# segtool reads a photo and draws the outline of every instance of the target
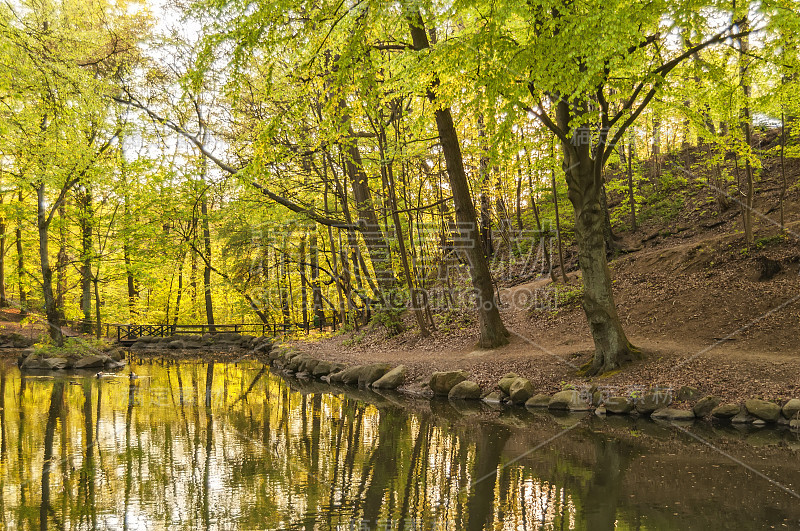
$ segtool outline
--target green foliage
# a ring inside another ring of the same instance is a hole
[[[108,350],[109,344],[104,340],[100,339],[76,337],[65,339],[63,346],[58,347],[47,341],[34,344],[34,355],[44,358],[55,357],[74,358],[78,358],[93,354],[97,354]]]

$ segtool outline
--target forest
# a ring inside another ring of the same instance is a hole
[[[104,0],[16,0],[0,5],[0,305],[47,322],[53,344],[63,343],[62,325],[74,323],[101,336],[104,323],[265,323],[291,333],[319,335],[380,325],[393,334],[410,329],[423,338],[447,324],[455,311],[469,313],[477,345],[492,349],[510,341],[498,295],[501,285],[544,277],[581,302],[595,349],[587,374],[605,373],[641,356],[619,316],[608,262],[638,250],[624,234],[643,242],[673,221],[685,202],[700,193],[707,227],[726,224],[738,252],[747,253],[776,238],[796,245],[797,207],[788,207],[800,180],[797,120],[800,109],[800,7],[796,0],[575,1],[569,0],[419,2],[219,0],[156,3]]]

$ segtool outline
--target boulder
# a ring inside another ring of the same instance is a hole
[[[41,362],[38,357],[39,356],[34,355],[30,355],[24,360],[20,366],[21,369],[39,369],[43,367]]]
[[[372,387],[376,389],[395,389],[404,383],[407,372],[407,368],[403,365],[398,365],[397,367],[393,368],[372,384]]]
[[[648,415],[657,410],[668,407],[672,402],[671,392],[664,390],[657,390],[648,392],[634,399],[634,404],[637,411],[643,415]]]
[[[800,431],[800,420],[792,420],[790,423],[790,427],[792,430],[796,430]]]
[[[331,381],[336,381],[350,385],[357,384],[360,372],[363,367],[362,365],[358,365],[350,367],[344,369],[340,372],[338,378],[335,380],[331,377]]]
[[[791,399],[783,406],[782,411],[784,418],[789,419],[793,419],[797,417],[800,412],[800,399]]]
[[[498,382],[498,386],[502,391],[505,395],[509,395],[510,385],[520,376],[515,373],[511,372],[503,376]]]
[[[375,363],[363,367],[358,378],[358,384],[361,386],[369,386],[373,384],[391,370],[392,366],[387,363]]]
[[[525,378],[516,378],[510,386],[508,394],[511,400],[515,404],[524,404],[527,400],[533,396],[534,392],[531,382]]]
[[[737,414],[730,419],[733,424],[751,424],[756,418],[747,413],[746,409],[741,409]]]
[[[481,390],[478,384],[472,381],[465,380],[452,387],[448,394],[448,399],[476,400],[480,398]]]
[[[634,406],[633,402],[629,398],[620,396],[613,396],[615,397],[610,397],[604,401],[604,406],[607,412],[613,414],[628,414],[633,410]]]
[[[689,386],[682,386],[678,391],[676,397],[676,401],[688,401],[696,399],[700,395],[700,391],[696,388]]]
[[[121,361],[125,359],[125,355],[124,351],[118,348],[115,348],[110,351],[107,354],[112,360],[117,361]]]
[[[324,360],[318,360],[311,372],[313,376],[318,378],[325,375],[329,374],[332,370],[333,366],[332,362]]]
[[[76,369],[101,368],[105,366],[106,361],[110,359],[106,356],[102,355],[90,355],[82,358],[75,362],[73,366]]]
[[[309,373],[313,373],[313,371],[320,362],[321,361],[315,358],[307,357],[300,363],[299,369]]]
[[[781,413],[781,407],[776,403],[758,399],[750,399],[745,401],[745,408],[750,415],[767,422],[776,422]]]
[[[557,410],[586,411],[589,409],[589,405],[582,399],[580,393],[576,390],[566,390],[557,393],[551,398],[548,404],[549,409]]]
[[[185,344],[183,340],[172,340],[174,341],[170,341],[167,345],[167,348],[174,350],[175,350],[185,349]]]
[[[716,397],[712,396],[706,396],[697,402],[694,406],[692,410],[696,417],[701,418],[708,416],[720,403],[720,399]]]
[[[482,398],[483,402],[492,403],[498,404],[502,402],[503,396],[499,391],[493,391],[488,394]]]
[[[600,406],[603,403],[604,399],[604,393],[601,391],[596,390],[591,393],[592,399],[592,405],[596,407]]]
[[[525,402],[525,407],[536,408],[547,408],[549,405],[551,399],[550,395],[540,393],[533,396]]]
[[[739,413],[741,409],[740,405],[729,403],[719,405],[711,410],[711,415],[716,418],[723,418],[728,419],[733,417]]]
[[[66,358],[54,357],[41,360],[41,367],[46,369],[55,370],[65,369],[69,367],[69,362]]]
[[[452,388],[459,383],[467,380],[468,376],[464,371],[451,371],[447,372],[434,372],[431,377],[428,385],[435,395],[442,396],[447,396]]]
[[[213,341],[217,343],[237,343],[241,341],[242,337],[239,333],[231,332],[223,332],[212,335]]]
[[[671,408],[663,408],[653,412],[650,418],[656,419],[674,421],[690,421],[695,419],[695,414],[690,410],[682,410]]]
[[[606,416],[607,412],[606,408],[601,406],[596,408],[594,413],[598,416]]]

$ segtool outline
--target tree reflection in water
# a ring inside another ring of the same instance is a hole
[[[217,527],[247,529],[511,529],[712,528],[725,518],[753,527],[800,522],[797,505],[791,496],[765,483],[757,495],[734,488],[754,479],[712,450],[669,429],[650,424],[589,420],[561,435],[576,419],[529,413],[520,408],[496,412],[483,405],[403,398],[362,390],[333,388],[312,382],[282,379],[254,361],[235,364],[133,360],[131,368],[137,378],[124,373],[112,378],[22,375],[11,363],[0,366],[0,496],[4,527],[23,529],[141,529],[204,529]],[[769,451],[744,444],[737,451],[791,488],[800,483],[791,434],[778,434],[784,447]],[[554,438],[533,453],[529,449]]]

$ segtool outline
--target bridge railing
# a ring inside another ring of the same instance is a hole
[[[209,324],[135,324],[101,323],[101,335],[119,340],[133,340],[145,336],[165,337],[169,336],[213,334],[227,332],[265,336],[270,335],[275,336],[295,332],[303,332],[308,333],[313,327],[310,323],[305,326],[301,323],[244,323],[207,325]],[[63,324],[78,332],[87,333],[96,333],[96,326],[93,321],[81,320],[64,320]],[[332,321],[334,331],[336,330],[337,320]]]

